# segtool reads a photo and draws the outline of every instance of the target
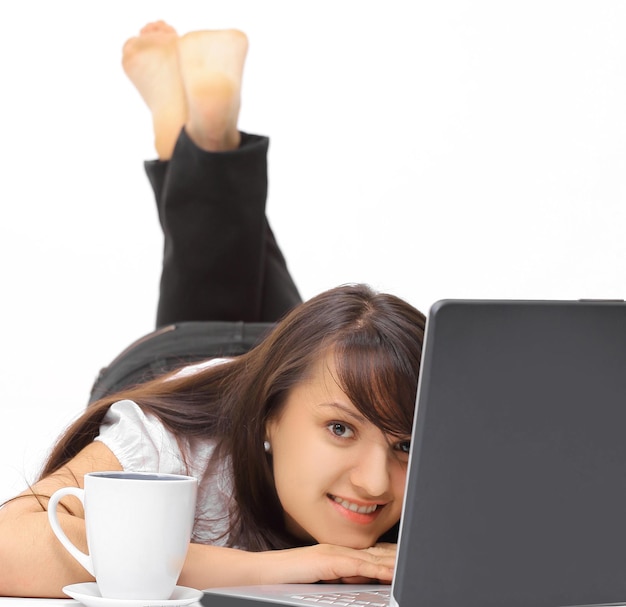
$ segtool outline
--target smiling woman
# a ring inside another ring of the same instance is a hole
[[[125,70],[152,110],[158,160],[145,165],[155,193],[165,241],[157,331],[137,341],[104,370],[94,388],[91,404],[56,443],[37,483],[0,508],[0,595],[61,596],[63,586],[91,579],[88,573],[60,548],[47,523],[46,503],[56,488],[82,484],[86,473],[107,470],[187,474],[200,481],[192,541],[179,583],[197,588],[254,583],[391,580],[404,486],[425,320],[420,312],[394,295],[376,293],[364,284],[337,287],[302,303],[265,216],[267,138],[237,132],[240,84],[247,43],[243,32],[194,32],[180,39],[171,27],[161,22],[149,25],[125,45]],[[63,499],[58,516],[72,542],[85,549],[84,510]]]
[[[276,492],[285,511],[286,527],[295,537],[308,542],[335,543],[357,549],[371,547],[392,528],[400,518],[408,458],[405,450],[398,447],[407,445],[410,428],[405,428],[401,436],[386,434],[381,425],[367,419],[346,393],[343,383],[337,377],[335,355],[332,351],[314,365],[309,375],[290,391],[280,412],[268,423],[268,436],[274,458],[273,470]]]

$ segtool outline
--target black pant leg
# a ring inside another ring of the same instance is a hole
[[[197,320],[243,320],[249,322],[272,322],[302,301],[265,216],[265,204],[267,193],[267,138],[242,133],[242,143],[239,149],[231,152],[211,153],[198,149],[183,130],[170,162],[146,162],[146,170],[156,198],[159,217],[164,233],[164,256],[157,326],[161,326],[174,322]]]
[[[147,161],[143,164],[148,178],[154,193],[159,221],[162,228],[164,228],[163,207],[163,191],[169,165],[169,161],[153,160],[155,161]]]
[[[144,166],[155,194],[159,219],[164,232],[164,256],[157,324],[160,329],[139,339],[100,372],[92,391],[90,402],[130,385],[142,382],[181,365],[216,356],[233,356],[246,351],[273,327],[272,323],[302,301],[265,215],[265,201],[267,193],[266,138],[242,134],[242,147],[234,152],[211,154],[198,149],[183,131],[171,162],[148,161]]]
[[[292,308],[301,303],[302,299],[289,271],[284,257],[276,241],[274,235],[266,219],[265,234],[265,258],[261,313],[260,322],[273,322],[279,319]]]
[[[303,301],[290,273],[285,259],[269,224],[266,218],[265,225],[265,258],[260,322],[274,322]],[[167,161],[147,161],[144,166],[153,190],[157,206],[159,220],[163,228],[163,211],[162,194],[168,165]]]
[[[182,321],[205,320],[241,320],[253,322],[259,319],[262,293],[265,207],[267,191],[267,175],[266,156],[268,145],[267,137],[245,136],[240,149],[231,152],[211,153],[198,149],[183,130],[177,143],[165,177],[159,208],[164,232],[164,255],[156,326]]]

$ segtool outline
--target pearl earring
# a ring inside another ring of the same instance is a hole
[[[267,453],[269,453],[271,449],[271,446],[269,441],[265,440],[263,444],[264,450]]]

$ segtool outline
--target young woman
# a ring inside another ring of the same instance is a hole
[[[88,408],[57,442],[36,484],[0,509],[0,595],[62,597],[62,586],[91,579],[58,542],[47,525],[46,500],[59,486],[82,485],[84,473],[98,470],[158,471],[196,475],[200,482],[196,524],[179,584],[200,588],[249,583],[391,580],[395,561],[395,544],[403,497],[424,325],[423,315],[398,297],[376,293],[364,285],[341,286],[302,303],[265,217],[267,139],[237,132],[240,85],[247,44],[245,36],[237,31],[195,32],[179,38],[172,28],[161,22],[149,25],[124,47],[124,68],[153,113],[158,161],[147,164],[165,237],[164,262],[156,332],[137,342],[101,373]],[[82,507],[70,497],[59,514],[70,540],[86,549]],[[198,357],[211,360],[190,365]]]

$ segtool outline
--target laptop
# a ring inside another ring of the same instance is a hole
[[[395,573],[392,585],[288,585],[211,589],[201,598],[204,607],[333,604],[384,607],[541,607],[626,602],[626,304],[622,301],[526,301],[444,300],[433,304],[428,317]]]

